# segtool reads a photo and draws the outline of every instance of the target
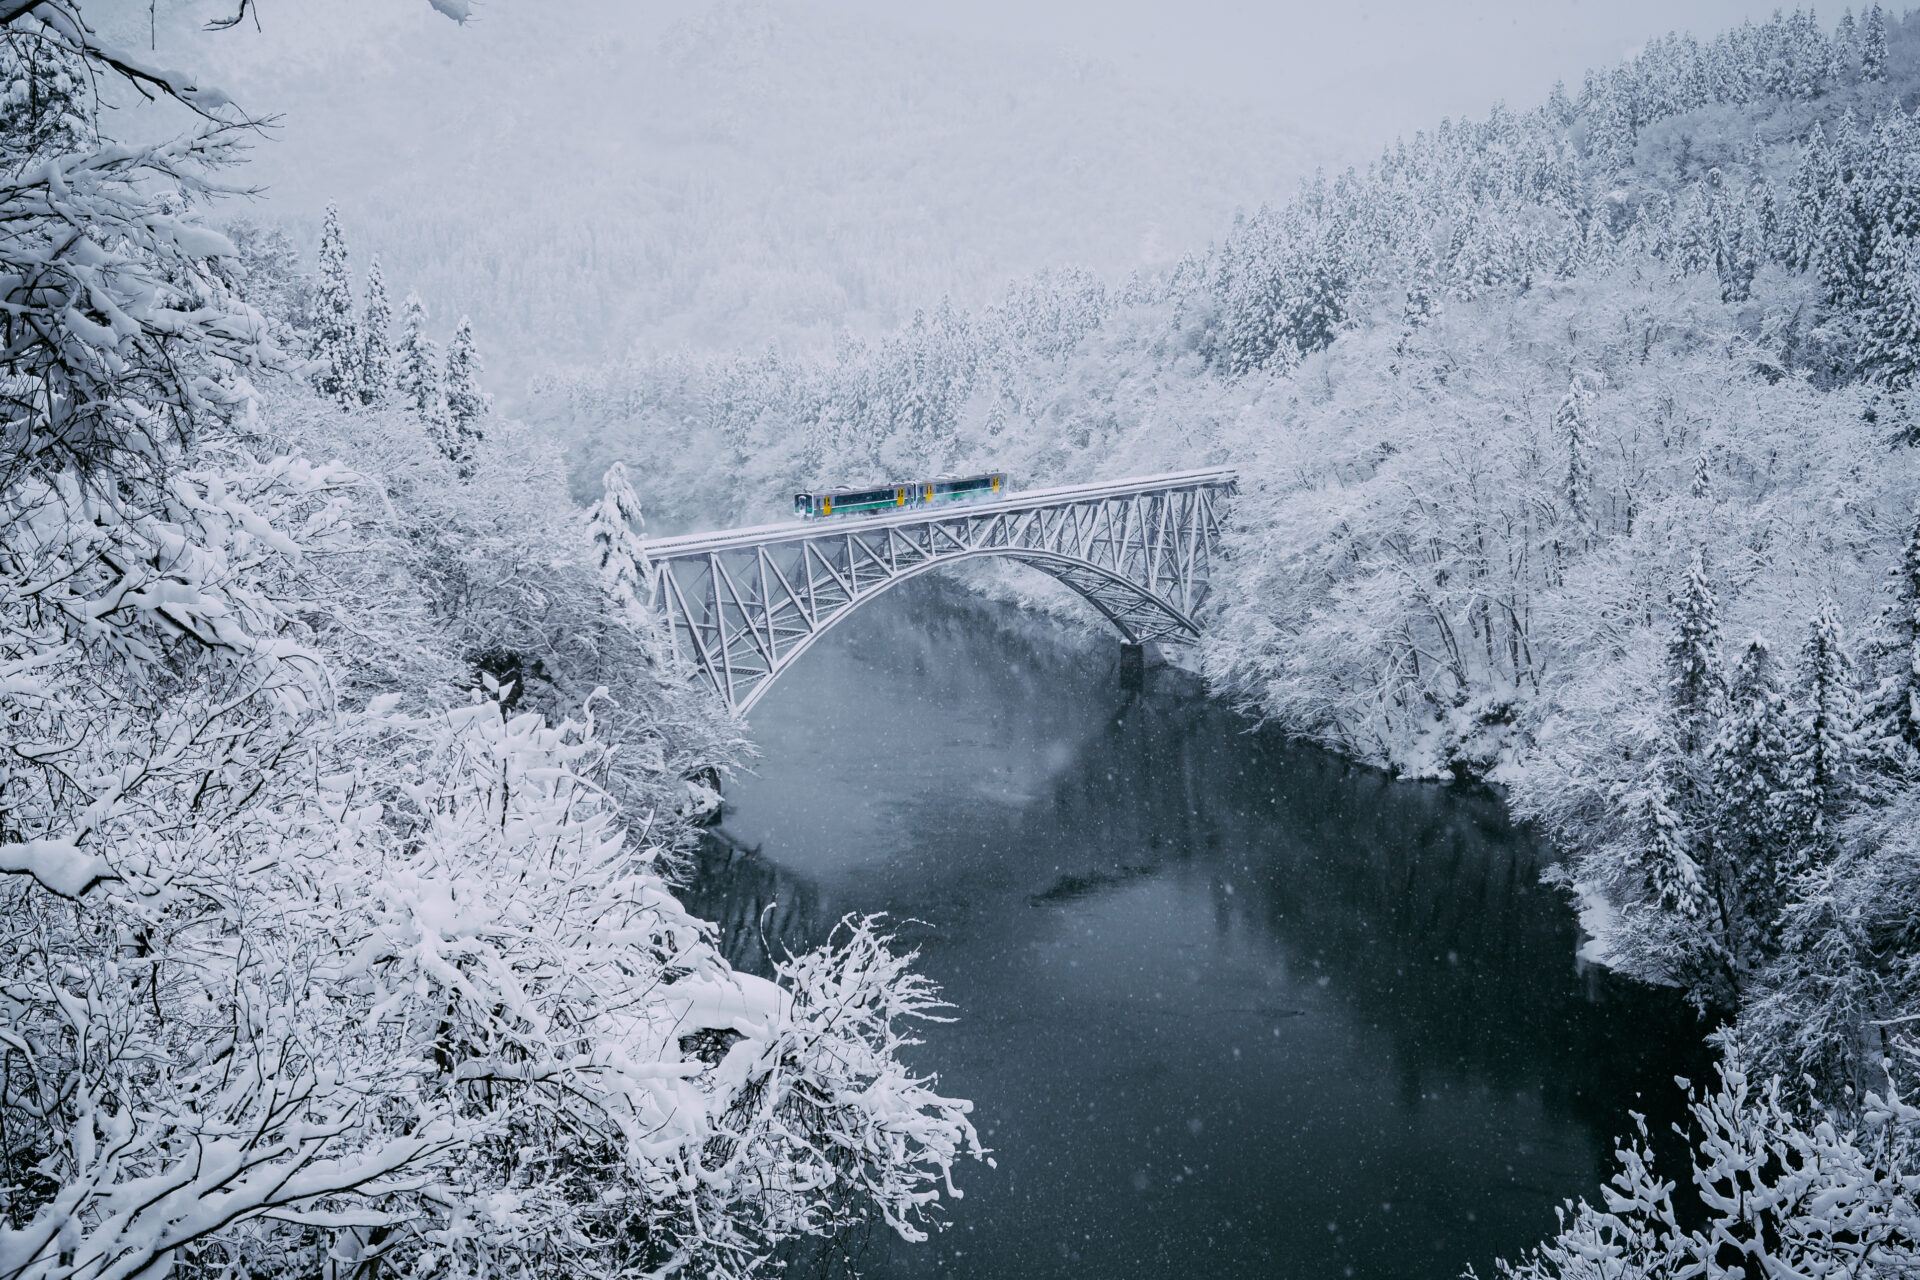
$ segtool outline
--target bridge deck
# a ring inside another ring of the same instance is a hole
[[[961,516],[971,518],[1125,495],[1138,495],[1208,483],[1233,481],[1237,472],[1231,468],[1207,469],[1025,491],[989,501],[968,501],[907,507],[885,515],[853,515],[812,520],[795,519],[775,524],[683,535],[647,541],[642,544],[648,559],[656,561],[784,542],[801,541],[840,533],[883,529]]]

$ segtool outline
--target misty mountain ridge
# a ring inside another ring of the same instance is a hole
[[[719,3],[663,23],[618,5],[589,5],[581,42],[554,41],[548,15],[511,0],[496,0],[469,29],[407,28],[423,50],[402,62],[376,29],[371,44],[306,36],[304,15],[269,14],[267,31],[197,39],[230,90],[255,109],[285,112],[279,138],[257,147],[249,175],[268,189],[252,216],[285,226],[302,247],[315,243],[321,205],[338,197],[357,271],[378,251],[388,280],[419,291],[443,327],[470,313],[497,386],[511,399],[529,373],[556,365],[601,363],[640,350],[825,352],[838,332],[885,333],[940,296],[969,307],[997,298],[1010,278],[1065,261],[1113,278],[1165,266],[1244,207],[1286,188],[1309,167],[1306,148],[1292,132],[1247,110],[1141,89],[1101,65],[1024,47],[958,41],[860,22],[796,4]],[[305,42],[287,70],[280,46]]]

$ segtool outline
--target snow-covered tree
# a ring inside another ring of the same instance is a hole
[[[1864,82],[1877,83],[1886,80],[1888,52],[1885,14],[1880,4],[1876,3],[1865,11],[1860,32],[1860,77]]]
[[[1699,1202],[1698,1216],[1683,1212],[1674,1199],[1675,1182],[1656,1173],[1645,1117],[1635,1115],[1636,1135],[1618,1144],[1619,1168],[1597,1206],[1583,1200],[1562,1217],[1557,1234],[1517,1264],[1501,1263],[1501,1274],[1512,1280],[1655,1280],[1681,1276],[1898,1276],[1920,1267],[1920,1244],[1913,1227],[1920,1218],[1920,1195],[1908,1170],[1920,1146],[1920,1112],[1893,1095],[1865,1097],[1855,1123],[1796,1115],[1777,1078],[1753,1080],[1737,1054],[1717,1066],[1718,1085],[1690,1092],[1692,1152],[1690,1176]]]
[[[347,249],[336,205],[330,201],[326,207],[318,258],[318,278],[314,302],[312,354],[318,368],[314,376],[316,389],[345,406],[357,399],[362,355],[353,297]]]
[[[472,444],[482,438],[481,421],[489,411],[491,397],[480,389],[477,379],[482,367],[469,318],[462,315],[448,348],[445,367],[444,399],[451,427],[461,442],[462,454],[471,454]]]
[[[1598,375],[1576,374],[1571,378],[1567,391],[1556,409],[1554,422],[1565,451],[1566,466],[1561,488],[1569,513],[1575,524],[1586,528],[1593,522],[1593,454],[1595,446],[1589,421]]]
[[[1833,856],[1840,823],[1857,797],[1861,749],[1858,700],[1852,659],[1848,652],[1837,606],[1829,601],[1812,617],[1800,656],[1790,747],[1790,784],[1782,799],[1785,834],[1799,855],[1816,866]]]
[[[1859,362],[1864,371],[1883,386],[1896,391],[1911,387],[1920,373],[1920,277],[1916,277],[1910,243],[1896,236],[1889,224],[1880,226],[1868,268]]]
[[[587,524],[602,588],[617,616],[634,626],[644,621],[645,601],[649,597],[651,569],[640,545],[639,531],[645,528],[645,519],[623,462],[614,462],[603,476],[603,497],[588,511]]]
[[[400,338],[396,348],[395,390],[401,407],[416,415],[445,457],[458,464],[467,460],[466,439],[453,430],[444,394],[438,344],[427,335],[428,311],[418,294],[410,291],[403,304]]]
[[[30,165],[55,156],[90,154],[98,147],[97,110],[93,76],[82,55],[35,17],[9,24],[0,33],[0,161],[9,177],[17,177]]]
[[[1589,113],[1588,150],[1602,173],[1612,175],[1632,166],[1636,143],[1636,132],[1629,102],[1631,90],[1624,74],[1617,70],[1612,77],[1599,83],[1599,91]]]
[[[1854,14],[1850,6],[1844,10],[1838,23],[1832,43],[1832,53],[1831,74],[1836,83],[1842,82],[1852,74],[1858,62],[1859,50],[1858,46],[1859,36]]]
[[[1705,749],[1723,705],[1725,686],[1717,605],[1701,551],[1696,547],[1691,553],[1678,591],[1673,595],[1673,628],[1667,651],[1668,693],[1676,724],[1676,746],[1683,756],[1690,757]]]
[[[1891,599],[1885,604],[1868,647],[1873,666],[1869,674],[1875,683],[1864,716],[1866,744],[1881,765],[1906,774],[1920,767],[1920,515],[1916,515],[1914,527],[1891,575]]]
[[[365,303],[360,322],[361,351],[358,369],[358,395],[362,404],[376,408],[382,406],[393,392],[393,378],[391,338],[391,309],[377,253],[370,259],[365,294]]]
[[[1788,704],[1767,644],[1757,638],[1750,643],[1733,670],[1724,717],[1709,750],[1711,778],[1709,819],[1714,849],[1710,878],[1727,934],[1726,942],[1736,981],[1743,981],[1778,949],[1778,920],[1800,866],[1782,838],[1780,806],[1792,780]]]
[[[1639,828],[1638,861],[1643,870],[1645,887],[1661,910],[1687,921],[1695,921],[1710,905],[1698,851],[1697,831],[1688,821],[1690,783],[1685,762],[1663,745],[1647,768],[1647,783],[1642,789],[1633,817]]]

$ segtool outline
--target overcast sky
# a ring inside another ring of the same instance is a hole
[[[819,8],[866,15],[890,23],[1074,50],[1143,77],[1280,108],[1307,138],[1369,153],[1400,131],[1426,128],[1442,115],[1477,115],[1499,99],[1520,107],[1539,101],[1558,78],[1575,88],[1584,69],[1617,61],[1648,37],[1676,28],[1705,35],[1778,9],[1772,0],[1350,0],[1338,3],[1272,0],[803,0]],[[379,33],[406,43],[421,37],[426,0],[258,0],[257,9],[271,49],[277,33]],[[565,0],[537,0],[555,16],[555,36],[589,42],[601,6]],[[628,0],[641,26],[659,29],[677,17],[708,7],[707,0]],[[139,0],[107,0],[142,30],[149,7]],[[172,0],[199,14],[230,5],[230,0]],[[488,8],[525,0],[473,0],[480,23],[488,22]],[[1828,26],[1840,16],[1836,6],[1819,14]],[[387,58],[405,58],[405,50],[385,48]]]
[[[1396,133],[1428,126],[1443,115],[1480,114],[1496,99],[1525,106],[1541,100],[1557,77],[1576,90],[1584,68],[1612,63],[1650,37],[1675,28],[1707,35],[1748,18],[1763,19],[1778,5],[1772,0],[1351,0],[1341,3],[1245,0],[821,0],[827,5],[931,27],[1069,46],[1146,75],[1217,90],[1284,110],[1308,136],[1370,151]],[[1824,25],[1838,20],[1839,5],[1819,14]]]
[[[1540,101],[1557,77],[1576,89],[1583,69],[1617,61],[1651,35],[1678,28],[1706,34],[1773,11],[1774,0],[1347,0],[1341,3],[1263,0],[807,0],[810,4],[898,24],[1025,44],[1061,47],[1109,62],[1132,75],[1282,110],[1305,139],[1365,155],[1400,132],[1429,126],[1442,115],[1481,114],[1496,99],[1521,107]],[[427,34],[429,44],[459,47],[421,28],[441,22],[428,16],[426,0],[258,0],[267,38],[255,46],[300,56],[275,35],[351,39],[353,32],[394,38],[375,59],[401,58]],[[588,44],[609,21],[602,3],[532,0],[553,14],[555,38]],[[708,7],[704,0],[629,0],[624,25],[661,29],[675,18]],[[109,0],[125,11],[127,24],[144,29],[147,5],[137,0]],[[474,0],[480,24],[488,22],[487,10],[530,0]],[[202,15],[232,0],[173,0]],[[1828,26],[1840,16],[1836,5],[1819,16]]]

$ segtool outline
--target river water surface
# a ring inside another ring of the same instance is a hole
[[[1543,852],[1481,791],[1401,782],[1264,732],[1206,699],[1180,671],[1152,671],[1142,691],[1121,688],[1115,641],[1087,642],[933,583],[905,583],[816,646],[751,716],[758,774],[732,784],[722,834],[704,850],[690,905],[720,923],[735,961],[764,971],[763,934],[776,948],[819,940],[844,912],[890,912],[959,1017],[927,1028],[915,1065],[939,1073],[941,1092],[969,1098],[998,1169],[967,1163],[950,1229],[915,1247],[879,1234],[855,1245],[858,1270],[872,1277],[1449,1277],[1517,1253],[1552,1229],[1559,1200],[1597,1191],[1634,1109],[1662,1133],[1682,1109],[1673,1077],[1704,1072],[1699,1027],[1676,997],[1577,968],[1575,923],[1563,896],[1539,883]]]

